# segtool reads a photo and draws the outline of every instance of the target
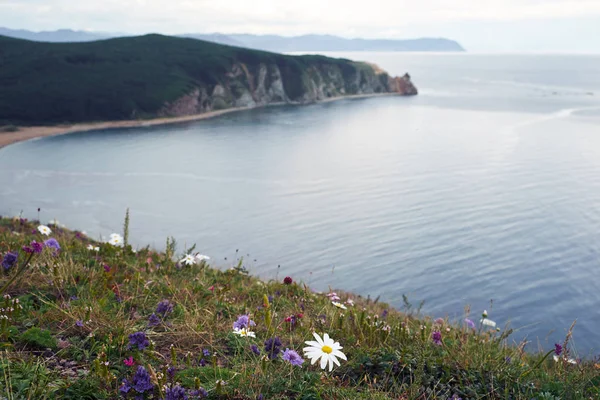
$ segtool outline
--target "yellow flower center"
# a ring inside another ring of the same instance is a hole
[[[322,351],[325,353],[329,354],[332,353],[333,349],[330,347],[326,345],[322,347]]]

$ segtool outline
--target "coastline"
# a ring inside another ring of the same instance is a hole
[[[262,106],[248,107],[237,107],[197,114],[178,117],[166,117],[143,120],[106,121],[102,122],[80,123],[64,125],[46,126],[29,126],[19,127],[18,131],[12,132],[0,132],[0,149],[15,143],[31,140],[44,137],[55,136],[79,132],[86,132],[98,130],[144,127],[167,125],[197,121],[216,117],[235,112],[273,106],[284,105],[306,105],[315,103],[273,103]],[[392,92],[388,93],[378,93],[341,96],[334,97],[317,101],[317,103],[324,103],[348,99],[354,99],[389,96],[402,96],[397,93]]]

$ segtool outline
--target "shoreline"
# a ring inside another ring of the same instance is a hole
[[[15,143],[27,141],[39,138],[62,135],[80,132],[86,132],[98,130],[108,130],[126,128],[138,128],[167,125],[198,121],[218,117],[227,114],[241,111],[267,107],[286,105],[306,105],[320,103],[325,103],[347,99],[354,99],[389,96],[401,96],[397,93],[392,92],[386,93],[359,94],[355,95],[341,96],[320,100],[314,103],[271,103],[263,106],[245,107],[234,107],[226,109],[179,117],[168,117],[156,118],[145,120],[134,120],[112,121],[68,124],[49,126],[28,126],[18,127],[18,130],[14,132],[0,132],[0,149]]]

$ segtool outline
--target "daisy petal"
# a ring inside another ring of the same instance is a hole
[[[328,357],[324,354],[321,359],[320,364],[321,369],[325,369],[327,365],[328,359]]]

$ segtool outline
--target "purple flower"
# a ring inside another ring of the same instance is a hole
[[[151,378],[149,374],[143,366],[139,366],[133,378],[133,383],[132,387],[139,393],[144,393],[144,392],[153,390],[154,386],[151,382]]]
[[[233,329],[240,329],[249,328],[250,326],[254,326],[256,325],[254,321],[250,320],[250,319],[248,315],[242,315],[238,317],[238,318],[233,324]]]
[[[106,273],[109,273],[111,269],[109,265],[105,264],[104,263],[103,267]]]
[[[84,325],[82,321],[83,320],[77,320],[75,324],[77,325],[75,326],[81,327],[85,326]]]
[[[156,326],[160,324],[161,322],[160,318],[154,313],[149,317],[149,323],[148,321],[149,326]]]
[[[128,346],[130,349],[137,346],[138,350],[143,350],[148,347],[150,343],[146,336],[147,335],[143,332],[135,332],[137,333],[130,334],[129,337],[129,346]]]
[[[257,400],[264,400],[264,397],[262,393],[257,396]]]
[[[276,359],[281,349],[279,348],[283,345],[278,337],[274,337],[269,339],[264,342],[265,350],[265,351],[268,355],[270,359]]]
[[[292,350],[290,350],[286,348],[286,349],[283,354],[282,358],[287,361],[291,364],[293,365],[300,366],[303,364],[304,360],[296,351]]]
[[[22,249],[25,253],[32,254],[34,252],[33,248],[32,248],[29,246],[23,246]]]
[[[123,380],[121,387],[119,388],[119,392],[123,395],[125,396],[131,389],[131,387],[128,381],[127,380]]]
[[[284,279],[283,283],[287,285],[291,285],[293,283],[293,279],[291,277],[287,276]]]
[[[432,334],[432,339],[435,345],[442,345],[442,337],[441,332],[437,331],[434,331]]]
[[[156,314],[160,315],[163,317],[172,312],[174,307],[172,303],[168,300],[162,300],[162,301],[158,303],[156,310]]]
[[[185,389],[180,386],[181,385],[176,385],[176,386],[169,388],[166,389],[165,394],[165,400],[187,400],[188,398]]]
[[[45,241],[44,242],[45,247],[49,248],[54,249],[54,253],[55,255],[60,251],[61,247],[59,243],[56,239],[52,238],[50,238]]]
[[[506,358],[505,356],[505,362],[508,364],[510,364],[512,360],[511,357],[507,356]]]
[[[176,368],[172,366],[167,369],[167,374],[171,377],[169,378],[173,379],[176,372]]]
[[[254,344],[250,346],[251,351],[256,355],[260,355],[260,351],[258,347]]]
[[[556,356],[560,356],[562,353],[563,348],[560,344],[556,343],[555,346],[555,354]]]
[[[200,362],[200,366],[202,366],[202,367],[206,366],[207,363],[205,359],[201,359]]]
[[[388,314],[388,310],[386,309],[382,312],[381,317],[382,319],[386,319],[386,318]]]
[[[5,271],[9,271],[12,267],[14,267],[17,262],[18,257],[18,253],[14,252],[9,252],[4,255],[3,259],[2,264],[1,264]]]
[[[471,320],[467,318],[465,318],[464,322],[466,323],[469,328],[474,329],[475,329],[476,326],[474,322]]]
[[[203,349],[203,354],[205,357],[209,357],[210,355],[210,351],[207,349]]]
[[[43,243],[39,243],[34,240],[34,241],[31,242],[30,245],[34,253],[39,254],[42,252],[44,245]]]

